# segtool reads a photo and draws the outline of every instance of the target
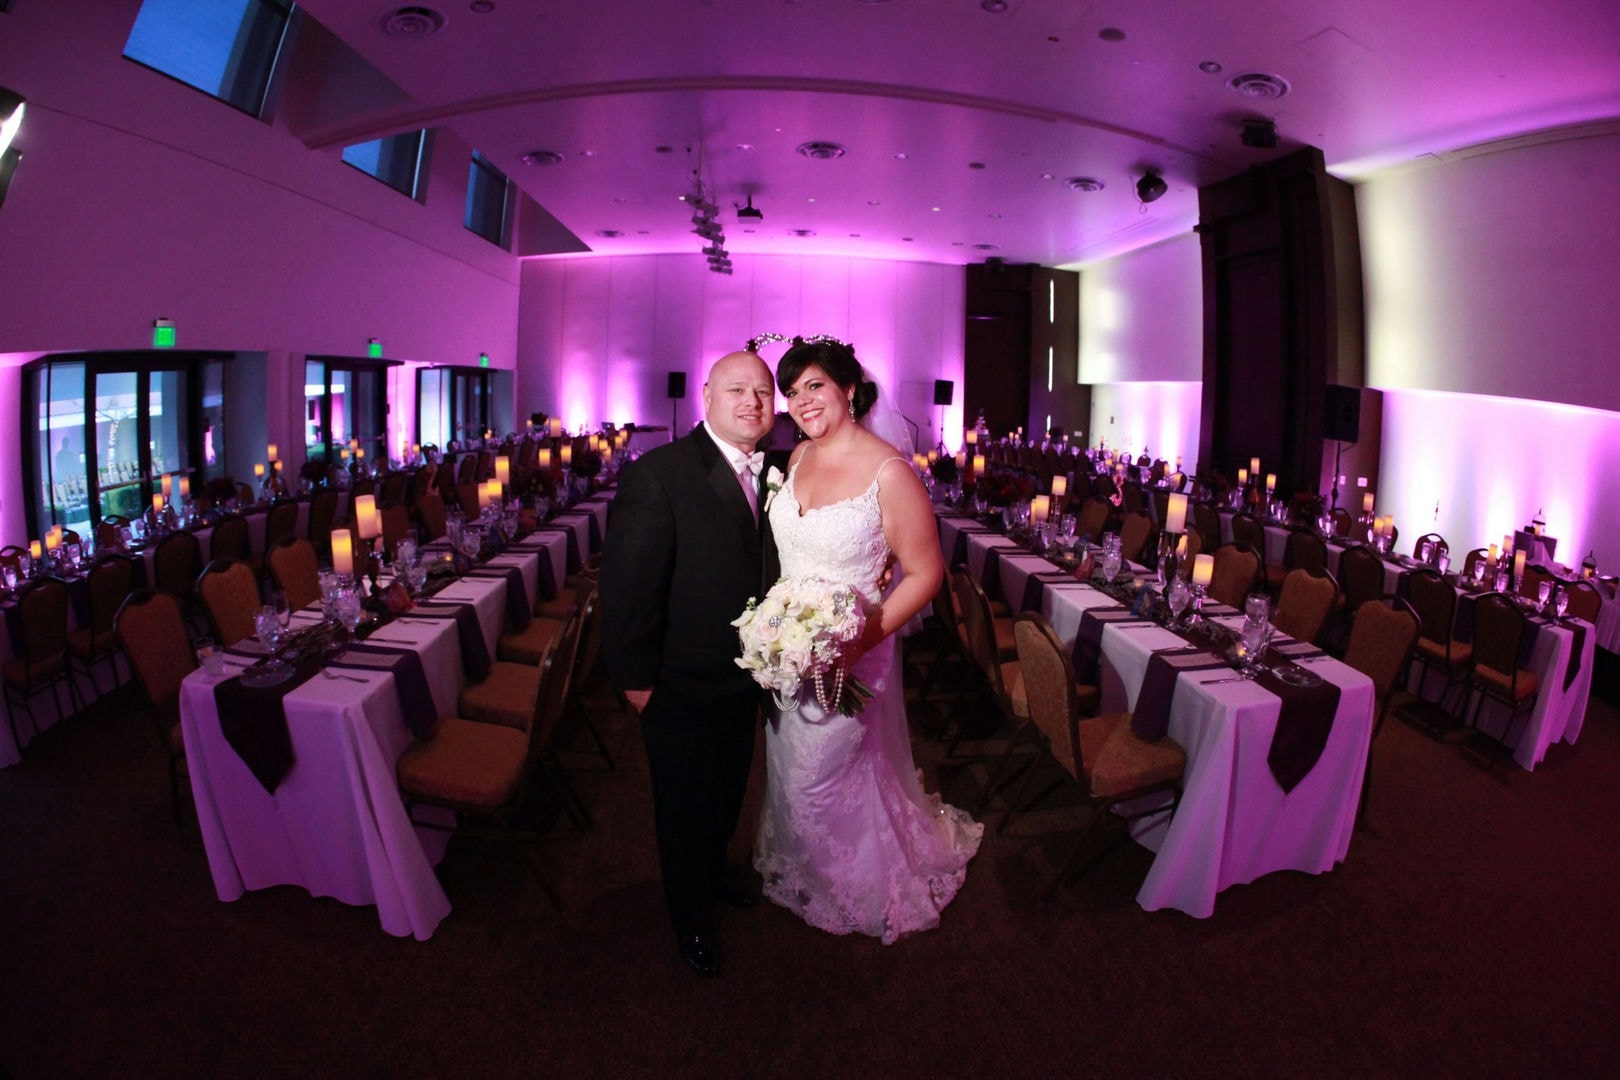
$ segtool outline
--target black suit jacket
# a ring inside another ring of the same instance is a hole
[[[750,676],[733,662],[741,654],[736,630],[730,623],[777,578],[777,558],[760,495],[761,520],[757,526],[735,473],[710,435],[700,426],[684,437],[649,452],[623,469],[611,508],[599,580],[603,625],[603,655],[612,684],[621,690],[667,687],[693,698],[740,694],[757,689]],[[786,454],[767,455],[767,465],[785,469]]]

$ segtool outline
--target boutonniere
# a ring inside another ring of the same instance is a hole
[[[784,479],[783,475],[779,468],[772,466],[767,470],[764,480],[765,495],[763,510],[768,511],[772,501],[783,485]]]

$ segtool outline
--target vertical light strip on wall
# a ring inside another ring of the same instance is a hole
[[[1055,325],[1055,278],[1049,280],[1049,325]]]
[[[1051,393],[1053,389],[1053,374],[1055,359],[1055,347],[1049,345],[1048,352],[1047,393]]]

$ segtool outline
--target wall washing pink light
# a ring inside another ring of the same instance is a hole
[[[1541,514],[1548,535],[1558,538],[1557,561],[1577,566],[1591,549],[1607,574],[1620,570],[1620,507],[1605,488],[1620,460],[1620,413],[1543,402],[1429,391],[1385,390],[1381,473],[1376,500],[1379,513],[1394,512],[1404,548],[1423,533],[1436,530],[1447,538],[1455,560],[1465,551],[1497,541]]]

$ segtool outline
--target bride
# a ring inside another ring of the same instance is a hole
[[[809,439],[794,451],[786,479],[766,508],[786,579],[812,575],[855,586],[869,603],[865,635],[846,653],[850,674],[874,693],[856,716],[830,713],[805,692],[796,710],[773,715],[766,731],[767,788],[754,857],[767,896],[818,928],[840,934],[859,932],[893,943],[903,934],[932,927],[960,887],[984,827],[922,788],[910,747],[895,632],[931,601],[942,580],[942,560],[929,499],[905,458],[860,423],[878,396],[848,346],[825,339],[794,344],[778,363],[777,380],[794,421]],[[891,551],[899,564],[895,585],[885,598],[878,587]]]

